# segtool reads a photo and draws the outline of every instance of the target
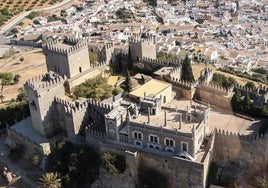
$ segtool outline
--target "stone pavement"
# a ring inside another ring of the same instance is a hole
[[[247,119],[242,118],[235,115],[234,115],[232,111],[228,111],[217,107],[214,107],[210,106],[211,110],[210,111],[210,118],[209,116],[210,124],[210,131],[213,131],[215,128],[238,134],[244,135],[248,135],[253,133],[254,132],[258,131],[260,125],[259,121],[251,121]],[[189,100],[185,98],[180,98],[174,102],[172,99],[172,103],[168,105],[175,107],[177,105],[178,109],[182,109],[186,110],[187,109],[187,105],[190,106],[190,100]],[[205,105],[192,101],[192,105],[202,106],[206,106]]]

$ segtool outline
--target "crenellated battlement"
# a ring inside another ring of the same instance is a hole
[[[189,82],[181,81],[176,78],[177,79],[172,78],[171,83],[172,85],[188,89],[188,90],[192,90],[196,87],[198,83],[197,81],[195,82]]]
[[[226,136],[230,138],[234,138],[239,139],[239,140],[248,142],[259,141],[259,140],[264,141],[262,140],[268,141],[268,135],[266,134],[261,134],[257,133],[249,135],[242,135],[238,133],[226,130],[227,131],[215,128],[214,133],[217,135],[215,136],[220,135]]]
[[[157,59],[155,59],[144,57],[140,60],[140,62],[147,63],[156,64],[162,66],[176,66],[180,65],[181,67],[181,63],[177,60],[171,59],[166,60],[168,61],[164,61]]]
[[[77,39],[75,38],[66,37],[66,38],[62,40],[56,39],[58,40],[52,40],[48,42],[47,43],[47,44],[43,46],[43,49],[44,53],[51,53],[51,52],[55,53],[59,55],[68,56],[73,54],[80,50],[88,47],[88,40]]]
[[[91,106],[99,108],[105,109],[109,111],[113,109],[113,106],[109,104],[104,103],[90,99],[88,101],[89,106]]]
[[[93,137],[101,140],[102,139],[106,138],[106,134],[102,132],[89,128],[87,128],[86,131],[86,137]]]
[[[24,86],[26,89],[30,89],[37,92],[38,93],[49,89],[54,87],[58,85],[63,85],[64,81],[65,81],[63,77],[60,76],[53,73],[48,73],[46,74],[42,74],[34,77],[28,80],[24,85]]]
[[[171,79],[173,80],[175,79],[172,79],[174,76],[181,73],[182,66],[181,65],[177,65],[179,66],[174,67],[172,71],[171,71],[169,75],[170,75]]]
[[[138,33],[140,34],[136,34],[131,37],[129,37],[129,42],[130,44],[133,43],[131,44],[136,43],[150,43],[154,44],[156,43],[155,36],[151,34],[147,33]]]
[[[225,88],[218,85],[212,84],[213,83],[207,84],[201,83],[200,85],[199,83],[199,88],[203,90],[206,90],[212,93],[222,95],[229,96],[232,91],[232,89],[228,90]]]
[[[112,43],[106,43],[105,46],[106,49],[114,49],[114,44]]]
[[[76,101],[75,103],[56,97],[55,96],[54,100],[56,103],[64,106],[65,113],[69,115],[74,115],[82,111],[83,111],[88,108],[88,100],[80,101]]]
[[[97,63],[92,63],[91,62],[90,67],[95,68],[100,68],[106,66],[107,66],[107,62],[106,61],[102,61]]]
[[[56,104],[59,104],[63,106],[64,108],[64,112],[68,115],[72,114],[72,109],[75,107],[74,104],[69,101],[67,101],[61,98],[55,97],[54,100]]]

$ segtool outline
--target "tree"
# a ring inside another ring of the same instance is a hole
[[[247,111],[245,112],[249,111],[250,107],[251,109],[251,101],[248,93],[247,93],[244,98],[241,104],[242,104],[242,107],[243,111]]]
[[[20,81],[18,80],[22,77],[18,74],[16,74],[13,79],[14,84],[16,84]]]
[[[84,97],[93,99],[97,101],[102,101],[100,100],[106,99],[112,96],[112,93],[113,87],[107,84],[107,78],[105,78],[100,75],[97,76],[97,77],[90,79],[79,85],[75,87],[73,93],[76,98],[80,97]]]
[[[5,96],[1,94],[0,97],[1,103],[5,102],[3,101],[5,97],[3,97]]]
[[[195,81],[191,66],[189,57],[188,56],[187,54],[184,60],[183,59],[182,68],[182,73],[181,80],[188,82],[193,82]]]
[[[3,87],[6,85],[10,85],[12,83],[13,79],[13,74],[11,73],[2,72],[4,73],[0,73],[0,78],[2,87],[1,88],[1,92],[3,92]]]
[[[128,53],[128,68],[131,72],[133,69],[133,62],[131,52],[131,50],[129,46]]]
[[[34,11],[33,11],[26,17],[32,20],[40,15],[39,14],[39,13]]]
[[[255,83],[250,81],[246,83],[245,86],[247,88],[252,89],[250,90],[255,90],[256,88],[255,84],[253,84]]]
[[[108,172],[113,175],[118,175],[119,171],[115,166],[116,156],[109,153],[104,153],[101,158],[102,164],[103,166],[107,171]]]
[[[132,86],[130,74],[128,70],[127,69],[127,74],[125,84],[125,91],[128,93],[130,93],[132,89]]]
[[[240,93],[236,92],[235,92],[231,100],[231,102],[233,110],[237,110],[240,111],[241,109],[241,97]]]
[[[77,187],[85,187],[85,183],[91,184],[96,178],[98,176],[100,163],[100,158],[96,152],[92,149],[84,146],[75,145],[69,142],[62,141],[57,144],[57,148],[48,156],[47,169],[49,171],[57,172],[61,178],[62,187],[66,188]]]
[[[41,188],[60,188],[61,186],[61,179],[60,179],[58,174],[53,172],[49,172],[51,173],[47,173],[42,176],[39,180],[39,185],[40,183]]]

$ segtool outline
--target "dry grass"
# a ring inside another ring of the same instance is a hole
[[[235,79],[238,83],[238,84],[243,85],[244,85],[249,81],[250,81],[254,82],[257,87],[261,85],[261,83],[257,82],[244,78],[239,77],[235,75],[231,74],[216,70],[217,69],[213,66],[210,66],[208,67],[212,69],[214,73],[219,73],[225,75],[227,77],[231,77]],[[205,68],[205,65],[203,64],[192,64],[192,67],[193,73],[195,77],[196,80],[200,75],[200,71]]]
[[[40,48],[32,51],[16,54],[9,58],[5,59],[0,59],[0,68],[1,72],[10,72],[14,74],[19,74],[21,77],[19,83],[15,85],[5,86],[3,92],[4,97],[5,97],[4,101],[8,101],[16,97],[18,93],[18,89],[23,87],[23,85],[28,79],[38,75],[46,72],[47,70],[46,71],[45,57]],[[23,57],[24,61],[21,62],[19,58]]]

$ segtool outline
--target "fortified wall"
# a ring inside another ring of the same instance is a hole
[[[241,171],[233,170],[233,175],[237,182],[242,187],[248,186],[242,184],[247,180],[254,180],[254,176],[257,174],[262,174],[268,167],[268,134],[260,134],[262,135],[257,134],[245,136],[236,134],[231,132],[219,130],[215,130],[215,144],[216,146],[214,152],[215,152],[213,160],[214,162],[219,163],[220,161],[220,166],[230,166],[234,169],[239,169]]]
[[[214,144],[214,135],[211,135],[209,141],[208,147],[203,156],[200,162],[195,162],[174,156],[168,153],[162,152],[155,150],[146,151],[136,146],[131,146],[126,144],[109,141],[105,141],[100,143],[100,153],[108,152],[119,155],[124,156],[126,160],[126,169],[123,173],[118,176],[112,176],[106,173],[101,174],[100,179],[102,180],[97,180],[93,185],[93,187],[110,187],[114,188],[121,187],[139,187],[139,183],[138,178],[141,173],[146,170],[150,169],[154,169],[160,173],[167,178],[168,185],[167,186],[168,188],[179,187],[199,187],[201,188],[206,186],[206,181],[208,173],[208,169],[213,156]],[[123,174],[124,178],[121,177]]]
[[[173,88],[177,93],[176,92],[176,97],[180,98],[179,97],[181,96],[186,97],[186,98],[191,100],[193,98],[196,91],[196,87],[198,83],[198,82],[191,83],[189,82],[180,81],[177,79],[172,79],[171,83]]]
[[[196,98],[204,102],[210,103],[211,104],[228,110],[232,110],[231,101],[233,94],[232,92],[216,85],[208,84],[210,85],[203,84],[199,84],[196,89]]]

